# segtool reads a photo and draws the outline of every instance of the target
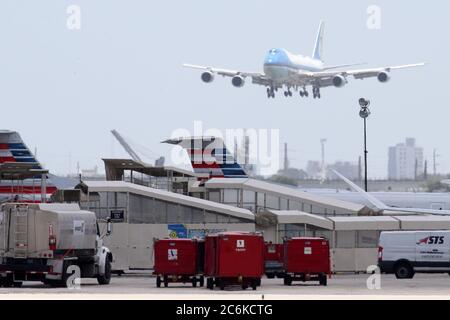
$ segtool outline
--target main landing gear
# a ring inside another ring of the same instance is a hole
[[[303,90],[300,90],[299,93],[301,97],[308,97],[309,95],[309,94],[305,87],[303,87]]]
[[[312,95],[314,99],[319,99],[321,98],[320,87],[313,86]],[[299,90],[299,93],[300,97],[309,97],[309,93],[306,89],[306,87],[301,88],[295,87],[295,91]],[[276,90],[272,87],[267,87],[267,96],[270,100],[270,98],[275,98],[275,92]],[[293,95],[291,88],[287,88],[284,92],[284,96],[287,97],[292,97]]]
[[[313,98],[316,99],[316,98],[319,99],[321,98],[320,88],[318,87],[313,87]]]
[[[289,89],[285,91],[284,92],[284,96],[287,97],[292,97],[292,95],[293,95],[291,90]]]

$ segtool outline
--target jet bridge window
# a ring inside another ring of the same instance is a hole
[[[337,231],[336,234],[336,248],[355,248],[356,246],[356,231]]]
[[[196,208],[192,208],[192,223],[203,223],[204,221],[204,214],[203,210]]]
[[[217,223],[218,221],[218,215],[215,213],[210,211],[206,211],[205,214],[205,223]]]
[[[357,247],[360,248],[376,248],[378,247],[379,233],[378,231],[357,231],[358,236],[357,243]]]
[[[155,199],[154,202],[153,210],[153,214],[155,218],[155,222],[158,223],[167,223],[167,213],[166,202],[159,200]]]

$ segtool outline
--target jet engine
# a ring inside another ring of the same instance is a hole
[[[387,72],[381,72],[377,75],[377,79],[381,82],[384,83],[389,81],[390,79],[390,77]]]
[[[239,75],[237,75],[232,78],[232,85],[235,87],[243,87],[245,83],[245,79],[241,76]]]
[[[337,75],[333,77],[332,81],[334,86],[340,88],[344,87],[344,86],[347,82],[344,76],[340,75]]]
[[[202,72],[201,77],[202,81],[206,83],[211,83],[214,79],[214,74],[211,72],[207,71],[203,73]]]

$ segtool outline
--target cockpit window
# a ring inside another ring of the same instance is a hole
[[[270,52],[272,54],[276,54],[277,52],[277,50],[275,49],[271,49]]]

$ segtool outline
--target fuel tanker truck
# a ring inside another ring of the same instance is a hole
[[[112,255],[108,248],[103,246],[103,238],[111,233],[111,225],[109,220],[106,226],[106,231],[101,235],[94,212],[80,210],[79,204],[57,203],[24,204],[18,203],[5,203],[0,208],[0,286],[9,287],[20,287],[23,281],[40,281],[51,286],[65,286],[70,287],[73,283],[79,284],[82,278],[96,278],[99,284],[104,285],[109,284],[111,277],[111,269]]]

